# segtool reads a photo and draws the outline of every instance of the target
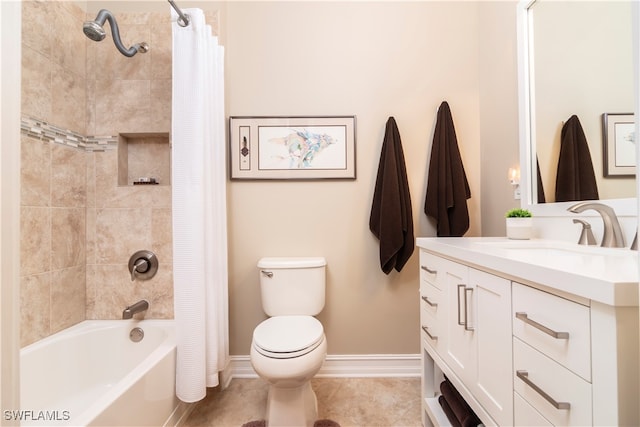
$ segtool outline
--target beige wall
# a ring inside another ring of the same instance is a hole
[[[472,226],[468,235],[480,235],[480,116],[478,62],[478,3],[446,2],[250,2],[228,3],[226,19],[227,115],[357,115],[357,181],[288,182],[232,181],[229,187],[230,287],[231,354],[248,354],[253,329],[264,317],[260,304],[256,261],[263,256],[325,255],[328,262],[327,303],[319,318],[325,326],[330,354],[417,353],[419,348],[418,260],[417,251],[401,273],[382,274],[378,263],[378,243],[367,227],[386,118],[395,116],[403,142],[417,236],[434,235],[434,228],[422,211],[432,134],[438,105],[446,99],[452,108],[459,143],[471,187],[470,207]]]
[[[483,236],[504,236],[506,232],[504,216],[507,210],[520,206],[520,200],[514,199],[514,189],[508,180],[508,170],[519,166],[517,53],[516,26],[516,18],[517,2],[481,2],[479,20],[479,63],[480,97],[482,196],[482,204],[481,215]]]

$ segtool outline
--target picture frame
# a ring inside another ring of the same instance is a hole
[[[635,120],[633,113],[603,113],[603,173],[604,177],[633,177],[636,175]]]
[[[230,179],[288,179],[356,179],[355,147],[356,133],[356,116],[351,116],[231,116],[229,120]]]

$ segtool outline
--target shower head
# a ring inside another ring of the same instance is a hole
[[[137,52],[146,53],[149,49],[148,43],[144,42],[138,43],[128,48],[125,48],[120,38],[118,26],[114,16],[111,12],[105,9],[101,9],[98,13],[94,21],[88,21],[83,24],[83,31],[86,36],[92,40],[98,42],[103,40],[106,36],[104,25],[107,20],[110,24],[113,40],[116,47],[122,54],[128,57],[133,57]]]
[[[103,40],[106,36],[106,32],[101,25],[94,21],[88,21],[83,24],[83,30],[85,35],[92,40],[98,42]]]

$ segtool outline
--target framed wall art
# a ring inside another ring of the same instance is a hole
[[[231,116],[229,120],[229,142],[232,179],[356,179],[355,160],[355,131],[356,123],[355,116],[311,117],[296,116],[292,117],[241,117]]]
[[[634,114],[630,113],[624,114],[617,114],[605,113],[603,116],[603,145],[604,173],[605,177],[617,176],[624,177],[636,176],[636,142]]]

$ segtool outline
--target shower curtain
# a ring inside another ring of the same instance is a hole
[[[228,340],[228,289],[226,211],[226,170],[224,140],[224,86],[223,65],[224,49],[212,35],[210,26],[206,25],[203,12],[199,9],[186,9],[191,22],[184,28],[177,23],[177,14],[172,10],[173,55],[172,90],[172,180],[174,312],[177,338],[176,396],[184,402],[194,402],[206,397],[206,388],[219,385],[219,372],[224,369],[229,359]]]

